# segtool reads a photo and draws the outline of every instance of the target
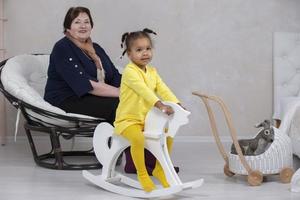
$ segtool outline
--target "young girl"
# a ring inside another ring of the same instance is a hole
[[[125,50],[123,54],[127,53],[128,56],[131,61],[124,70],[122,77],[120,91],[120,102],[117,109],[115,123],[115,133],[120,134],[128,140],[131,145],[130,150],[134,164],[137,170],[137,177],[143,188],[146,192],[151,192],[155,187],[146,169],[144,155],[144,140],[143,130],[145,117],[149,110],[154,106],[158,108],[167,115],[170,115],[174,113],[173,109],[169,106],[162,103],[157,95],[161,97],[163,101],[170,101],[180,104],[176,97],[160,78],[155,68],[148,65],[152,58],[152,42],[149,33],[155,33],[147,28],[142,31],[137,31],[123,34],[122,39],[122,47],[125,40]],[[158,161],[157,161],[154,169],[152,175],[158,179],[164,187],[169,187],[168,183],[163,170]],[[173,142],[171,138],[167,138],[167,143],[169,151],[171,150],[172,142]]]

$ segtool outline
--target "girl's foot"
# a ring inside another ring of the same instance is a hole
[[[156,189],[155,185],[151,179],[148,174],[144,174],[146,175],[138,175],[137,177],[144,191],[149,192],[150,192],[155,189]]]
[[[155,168],[152,173],[153,176],[158,179],[164,188],[166,188],[170,187],[170,186],[167,180],[163,170],[160,168],[162,167],[158,168],[160,167],[155,167]]]

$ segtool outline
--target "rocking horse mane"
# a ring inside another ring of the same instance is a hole
[[[166,128],[168,120],[169,117],[164,113],[159,110],[160,109],[153,107],[148,113],[145,120],[144,133],[149,134],[156,135],[160,135],[164,133],[164,131],[162,131]]]

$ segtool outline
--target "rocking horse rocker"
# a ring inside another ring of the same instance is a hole
[[[114,134],[114,129],[109,123],[100,123],[95,130],[93,141],[94,150],[97,158],[103,166],[101,175],[95,175],[85,170],[82,172],[84,177],[101,188],[119,194],[132,197],[145,198],[150,198],[166,196],[180,192],[180,191],[199,187],[203,184],[203,179],[198,180],[185,183],[181,181],[175,170],[169,155],[165,138],[170,137],[174,138],[179,127],[188,123],[188,118],[189,112],[183,109],[175,103],[165,102],[165,104],[170,105],[174,111],[174,115],[168,116],[156,108],[152,108],[148,113],[146,117],[144,130],[145,140],[145,148],[149,150],[156,158],[160,162],[170,186],[169,188],[159,188],[148,193],[143,190],[142,189],[139,182],[115,171],[115,167],[117,159],[122,152],[130,145],[128,141],[121,136]],[[108,145],[109,138],[111,138],[111,146]],[[165,134],[165,128],[168,128],[168,132]],[[119,183],[123,183],[124,187]]]

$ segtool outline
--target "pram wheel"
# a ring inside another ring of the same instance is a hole
[[[294,170],[290,168],[283,168],[280,172],[279,177],[280,175],[280,179],[282,183],[290,183],[291,181],[291,179],[294,173]]]
[[[248,177],[247,177],[249,185],[253,186],[257,186],[261,185],[261,184],[263,180],[263,175],[260,171],[256,170],[255,171],[251,171],[248,175]]]
[[[224,166],[224,174],[229,177],[231,177],[235,175],[235,173],[231,172],[229,168],[229,166],[230,165],[226,164]]]

